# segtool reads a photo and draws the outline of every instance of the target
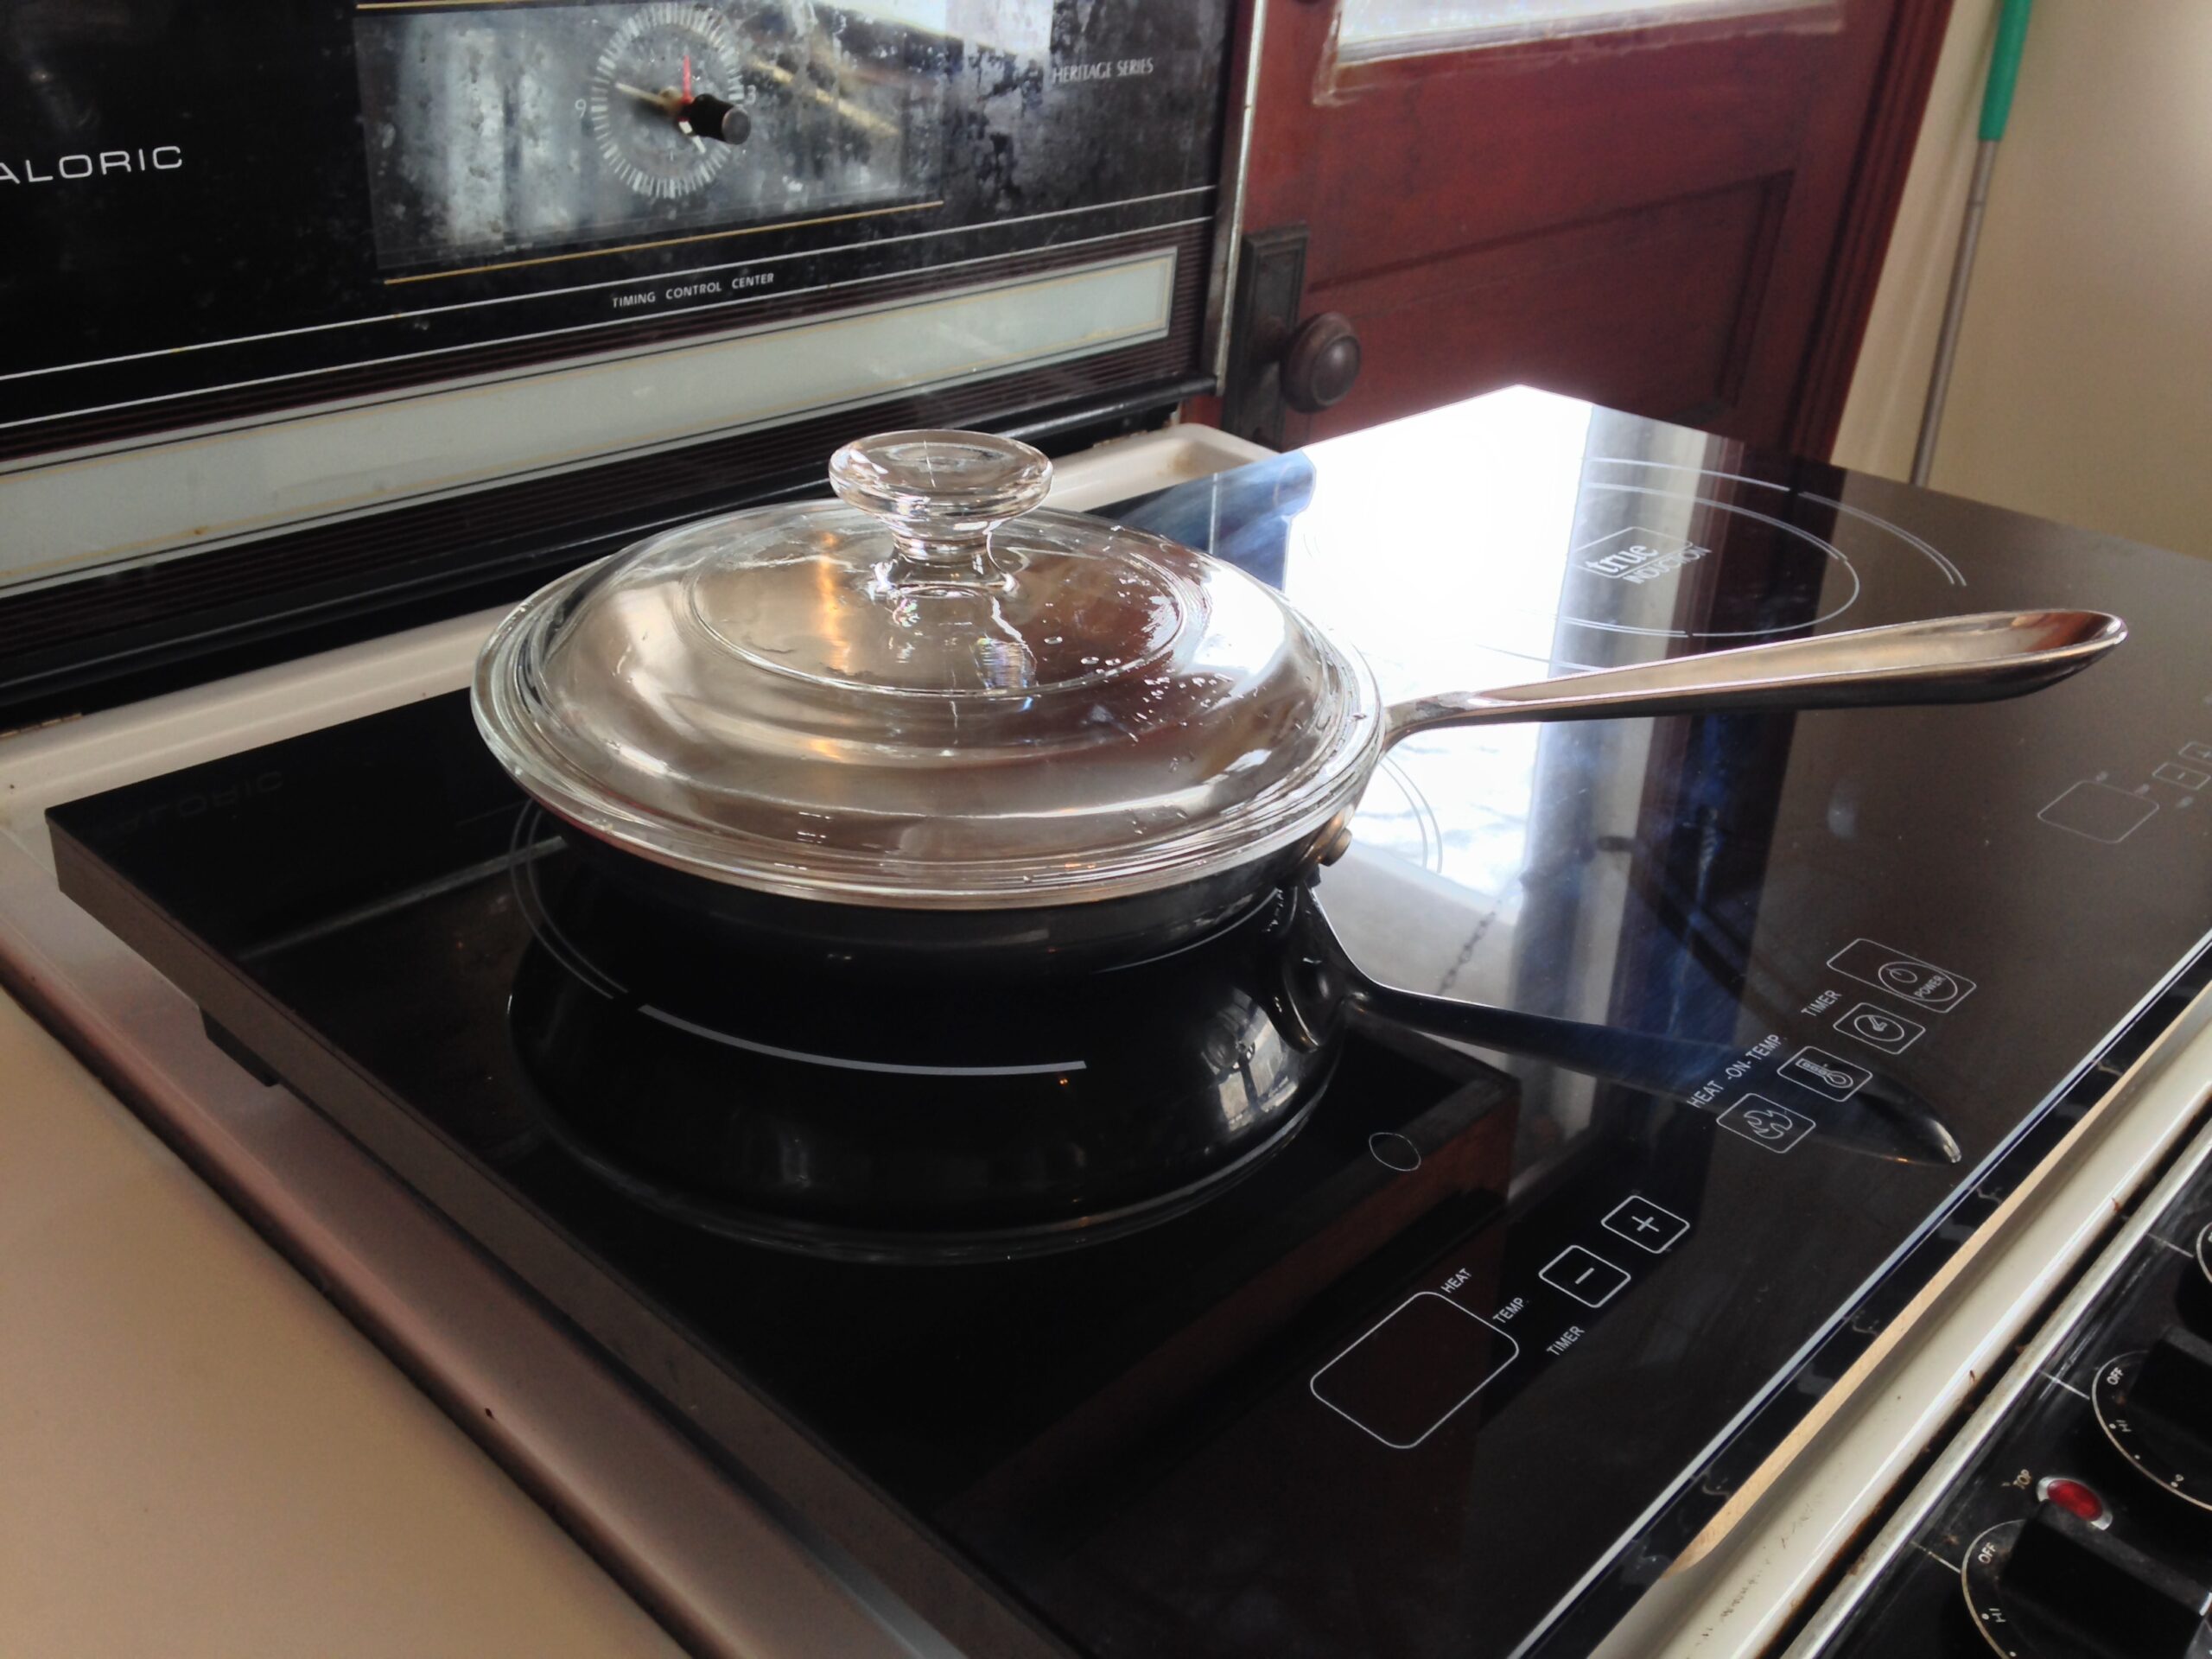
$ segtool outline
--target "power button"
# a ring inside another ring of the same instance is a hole
[[[1955,1007],[1977,988],[1974,982],[1902,950],[1862,937],[1830,958],[1827,966],[1837,972],[1891,995],[1919,1009],[1944,1012]]]

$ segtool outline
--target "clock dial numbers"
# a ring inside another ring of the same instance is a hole
[[[612,174],[640,196],[664,200],[688,196],[711,183],[731,162],[728,144],[707,143],[687,117],[693,99],[711,99],[727,105],[745,102],[738,39],[727,16],[715,7],[693,0],[664,0],[632,12],[609,35],[592,69],[584,109],[600,157]]]

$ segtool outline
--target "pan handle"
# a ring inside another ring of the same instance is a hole
[[[1481,692],[1442,694],[1391,705],[1386,713],[1385,747],[1414,733],[1446,727],[1736,710],[1801,709],[1999,700],[2033,691],[2074,674],[2125,639],[2127,626],[2120,618],[2095,611],[2002,612],[1923,620],[1694,654],[1643,664],[1582,673]]]
[[[1740,1047],[1567,1020],[1413,991],[1379,982],[1352,961],[1310,891],[1300,893],[1295,919],[1305,963],[1321,975],[1324,999],[1362,1019],[1513,1055],[1534,1058],[1664,1098],[1686,1101],[1744,1055]],[[1901,1162],[1957,1164],[1962,1152],[1942,1117],[1928,1102],[1893,1078],[1877,1074],[1855,1093],[1847,1105],[1821,1108],[1819,1138],[1861,1152]]]

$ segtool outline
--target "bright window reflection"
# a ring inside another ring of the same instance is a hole
[[[1338,41],[1338,57],[1349,60],[1407,55],[1734,15],[1798,10],[1826,0],[1342,0]]]
[[[1389,698],[1535,680],[1554,673],[1553,648],[1591,413],[1586,403],[1527,391],[1496,397],[1313,448],[1314,494],[1291,528],[1286,584],[1298,602],[1359,646]],[[1407,741],[1370,785],[1357,830],[1362,844],[1424,867],[1499,902],[1496,920],[1509,923],[1516,906],[1541,728],[1530,725],[1448,730]],[[1421,766],[1422,754],[1448,751],[1450,764]]]

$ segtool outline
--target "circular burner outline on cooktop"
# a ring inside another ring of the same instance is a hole
[[[708,1183],[696,1189],[653,1170],[649,1159],[633,1167],[620,1136],[610,1140],[524,1055],[518,1036],[518,1057],[535,1103],[534,1128],[616,1193],[677,1222],[760,1246],[828,1259],[886,1263],[951,1263],[1051,1255],[1116,1239],[1185,1215],[1262,1168],[1300,1133],[1325,1095],[1341,1048],[1332,1042],[1313,1050],[1288,1046],[1311,1058],[1294,1065],[1287,1110],[1260,1122],[1261,1138],[1195,1178],[1128,1198],[1117,1188],[1105,1208],[1089,1199],[1071,1212],[1062,1200],[1039,1215],[981,1224],[972,1216],[939,1224],[876,1228],[831,1215],[797,1213]],[[777,1046],[698,1024],[652,1006],[594,956],[556,917],[561,893],[542,875],[545,858],[563,845],[549,817],[533,804],[518,809],[510,842],[509,887],[532,939],[506,1010],[510,1024],[519,1033],[534,998],[542,1012],[545,987],[557,998],[571,998],[588,1018],[601,1011],[619,1020],[648,1020],[725,1046],[800,1065],[903,1074],[937,1086],[1028,1088],[1032,1079],[1067,1086],[1073,1073],[1094,1071],[1088,1062],[963,1066],[888,1063]],[[1065,1121],[1068,1102],[1048,1089],[1032,1101],[1052,1109],[1041,1116]],[[533,960],[542,971],[538,993],[523,990]],[[1239,1052],[1238,1070],[1250,1085],[1247,1050]]]
[[[640,999],[620,980],[596,963],[557,926],[537,883],[537,868],[543,854],[562,845],[557,836],[549,840],[533,834],[533,827],[551,824],[543,810],[532,804],[523,809],[511,842],[509,874],[518,907],[535,939],[560,966],[595,994],[612,1001],[629,1002],[640,1017],[722,1045],[770,1058],[841,1070],[900,1076],[999,1077],[1060,1075],[1087,1071],[1084,1059],[985,1065],[924,1065],[870,1060],[784,1047],[736,1035],[690,1020]]]
[[[1966,576],[1948,556],[1922,537],[1893,521],[1834,498],[1744,474],[1633,457],[1592,457],[1585,465],[1635,466],[1743,483],[1796,497],[1837,510],[1864,523],[1892,534],[1935,565],[1950,586],[1968,586]]]
[[[1598,631],[1650,637],[1681,639],[1753,639],[1819,626],[1845,613],[1859,600],[1863,586],[1856,568],[1842,551],[1827,540],[1783,519],[1707,496],[1636,484],[1585,480],[1585,489],[1650,496],[1700,505],[1765,523],[1817,548],[1842,567],[1850,578],[1850,589],[1840,603],[1808,620],[1771,627],[1728,630],[1686,630],[1649,627],[1577,617],[1562,617],[1568,623]]]
[[[1967,587],[1967,578],[1952,560],[1923,537],[1889,519],[1838,499],[1768,480],[1714,469],[1636,457],[1602,456],[1588,458],[1585,467],[1605,466],[1633,467],[1731,482],[1772,491],[1786,498],[1801,499],[1835,511],[1888,534],[1932,564],[1949,586]],[[1626,482],[1589,478],[1586,474],[1584,487],[1663,496],[1755,518],[1814,543],[1852,573],[1853,589],[1845,603],[1813,621],[1824,622],[1848,609],[1859,595],[1862,581],[1848,556],[1831,543],[1787,521],[1705,496]],[[1693,631],[1644,628],[1569,617],[1561,620],[1597,631],[1670,638],[1748,638],[1786,630]]]
[[[1800,498],[1834,508],[1872,525],[1891,533],[1932,562],[1951,586],[1967,586],[1966,576],[1948,557],[1923,538],[1891,521],[1837,499],[1806,491],[1799,491]]]

